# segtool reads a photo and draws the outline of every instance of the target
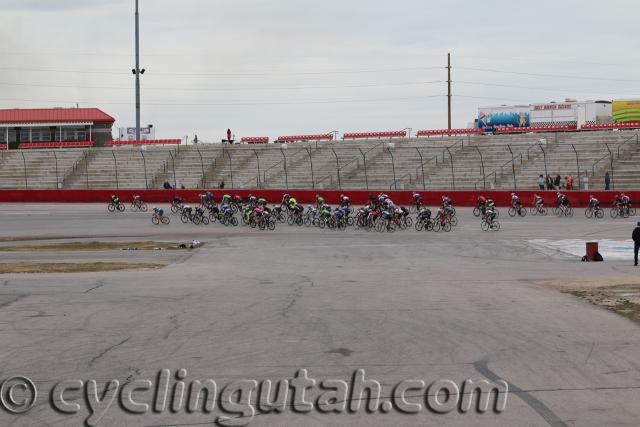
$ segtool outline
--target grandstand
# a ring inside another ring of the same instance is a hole
[[[640,189],[640,139],[638,130],[608,131],[592,130],[588,132],[568,132],[484,135],[474,134],[447,136],[421,135],[415,139],[400,136],[337,141],[317,139],[279,144],[258,143],[238,145],[204,144],[185,146],[158,143],[144,146],[129,145],[108,147],[11,150],[0,150],[0,189],[157,189],[166,181],[179,188],[218,188],[223,181],[226,188],[303,189],[439,190],[444,189],[535,189],[538,175],[572,175],[576,183],[586,177],[591,188],[601,188],[605,172],[610,171],[615,189]]]

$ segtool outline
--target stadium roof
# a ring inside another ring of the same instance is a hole
[[[16,109],[0,110],[0,124],[21,123],[19,124],[38,123],[67,123],[90,122],[97,124],[113,124],[115,119],[97,108],[52,108],[50,109]]]

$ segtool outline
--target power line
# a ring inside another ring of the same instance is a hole
[[[580,89],[553,88],[533,87],[492,83],[479,82],[465,81],[454,81],[454,83],[472,85],[481,86],[498,87],[511,88],[533,90],[550,91],[559,92],[563,91],[566,92],[568,91],[580,93],[589,93],[594,94],[611,93],[615,93],[616,91],[605,90],[597,91],[588,91]],[[631,95],[625,94],[625,96],[640,96],[640,95]]]
[[[640,80],[620,79],[614,79],[597,77],[581,76],[570,75],[548,74],[539,73],[521,72],[511,71],[492,69],[483,68],[467,67],[456,67],[457,69],[475,71],[497,73],[506,74],[521,75],[539,77],[564,78],[567,79],[593,80],[602,81],[610,81],[623,82],[640,83]]]
[[[354,103],[365,102],[379,102],[402,101],[437,98],[444,98],[446,95],[426,95],[424,96],[401,97],[385,98],[351,99],[317,100],[295,101],[277,101],[255,102],[216,103],[176,103],[150,102],[145,102],[144,105],[151,106],[252,106],[275,105],[289,105],[322,104]],[[124,101],[100,101],[98,102],[86,100],[65,100],[35,99],[1,98],[0,101],[5,102],[9,101],[26,102],[39,102],[63,104],[71,104],[75,105],[76,103],[96,105],[130,105],[130,102]]]
[[[189,73],[167,72],[154,72],[153,74],[159,76],[208,77],[208,76],[227,77],[244,76],[257,77],[262,76],[285,75],[320,75],[343,74],[375,73],[404,71],[427,70],[444,69],[444,67],[408,67],[404,68],[369,69],[349,70],[316,71],[312,72],[264,72],[242,73]],[[2,66],[0,70],[15,71],[40,72],[57,73],[88,74],[127,75],[130,73],[110,70],[76,70],[64,69],[42,68],[10,67]]]
[[[145,87],[145,90],[153,90],[164,91],[168,90],[183,91],[194,91],[198,92],[205,91],[219,91],[223,92],[246,91],[290,90],[325,89],[356,88],[395,86],[421,85],[432,84],[445,83],[445,81],[419,81],[417,82],[376,83],[366,84],[328,86],[303,86],[281,87],[247,87],[225,88],[188,88],[166,87]],[[43,84],[38,83],[8,82],[0,82],[0,86],[38,87],[53,88],[100,89],[117,90],[132,90],[134,87],[116,86],[96,86]]]

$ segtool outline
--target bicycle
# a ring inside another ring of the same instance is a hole
[[[510,217],[514,217],[517,215],[521,217],[525,217],[527,214],[527,210],[520,205],[516,205],[518,206],[511,206],[508,211],[508,213]]]
[[[599,206],[588,206],[585,210],[585,214],[586,218],[591,218],[596,217],[594,218],[600,219],[604,217],[604,213],[603,209]]]
[[[161,223],[165,225],[169,224],[170,222],[170,218],[167,216],[161,216],[155,213],[152,216],[151,220],[154,225],[158,225]]]
[[[130,208],[132,212],[138,211],[143,212],[147,212],[148,208],[147,204],[143,201],[136,201],[134,200],[131,204]]]
[[[125,206],[122,202],[118,202],[117,204],[113,202],[110,202],[109,206],[108,204],[108,211],[111,212],[115,212],[116,210],[120,212],[124,212],[125,210]]]
[[[531,207],[530,206],[530,211],[531,215],[537,215],[546,216],[548,213],[548,209],[542,205],[535,205]]]
[[[563,216],[568,217],[572,217],[574,213],[572,207],[569,205],[561,204],[561,205],[554,209],[555,210],[555,214],[559,217]]]
[[[482,222],[481,223],[481,229],[484,231],[499,231],[500,229],[500,224],[497,220],[488,218],[483,218]]]

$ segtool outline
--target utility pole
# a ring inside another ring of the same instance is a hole
[[[136,101],[136,141],[140,141],[140,74],[145,72],[144,70],[140,70],[139,51],[139,17],[138,0],[135,0],[135,68],[133,71],[136,77],[136,85],[135,89]]]
[[[452,130],[452,121],[451,117],[452,104],[451,81],[451,55],[452,54],[448,53],[447,58],[447,65],[448,77],[447,81],[448,89],[448,94],[447,96],[448,100],[448,130]]]

